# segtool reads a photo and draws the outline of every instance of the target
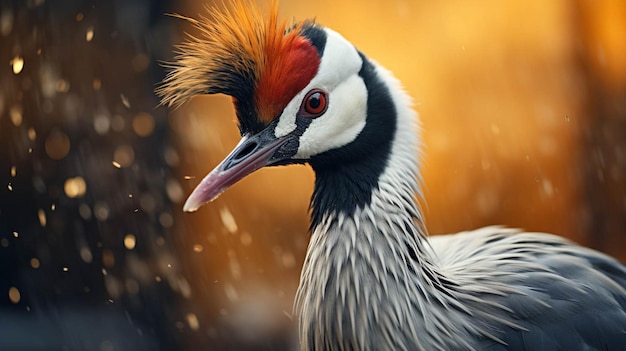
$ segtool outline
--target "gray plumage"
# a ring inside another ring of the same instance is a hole
[[[582,247],[557,236],[539,233],[522,233],[518,230],[492,227],[451,235],[427,237],[420,211],[413,199],[419,188],[417,163],[418,147],[413,112],[398,82],[383,68],[376,66],[379,74],[390,88],[398,111],[398,125],[390,159],[368,206],[357,211],[351,216],[330,213],[313,229],[296,298],[295,310],[300,319],[300,339],[303,350],[626,350],[626,268],[614,259],[596,251]]]

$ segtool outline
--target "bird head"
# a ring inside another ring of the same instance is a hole
[[[237,0],[224,9],[209,9],[209,16],[198,19],[188,19],[196,27],[198,35],[188,36],[187,41],[181,44],[174,62],[169,65],[170,71],[157,91],[165,105],[176,106],[199,94],[225,94],[232,97],[242,139],[227,157],[203,179],[190,196],[184,206],[184,211],[194,211],[203,204],[214,199],[230,186],[254,171],[266,166],[313,162],[316,158],[325,163],[334,158],[340,163],[341,152],[333,156],[332,152],[353,142],[362,131],[366,122],[368,93],[361,74],[364,58],[354,46],[337,33],[309,21],[289,25],[278,20],[276,1],[272,3],[266,12],[249,0]]]

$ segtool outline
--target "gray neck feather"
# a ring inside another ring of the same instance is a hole
[[[433,262],[434,258],[427,240],[420,211],[415,201],[415,195],[419,194],[418,147],[416,116],[398,82],[378,66],[379,74],[389,85],[397,110],[398,127],[393,141],[391,156],[368,206],[357,209],[350,217],[340,213],[328,213],[313,230],[296,298],[295,312],[300,317],[300,339],[303,350],[345,350],[416,349],[430,349],[432,336],[428,336],[427,330],[440,329],[435,318],[425,315],[424,303],[436,301],[444,305],[455,304],[447,297],[445,285]],[[402,326],[403,334],[399,335],[397,327]]]
[[[378,74],[387,83],[397,111],[397,126],[390,156],[369,204],[348,215],[328,211],[312,230],[312,234],[305,260],[295,302],[295,313],[299,320],[299,336],[302,350],[426,350],[477,349],[476,345],[469,345],[470,335],[479,335],[500,343],[496,335],[492,335],[488,325],[473,322],[478,315],[487,323],[498,319],[505,307],[497,304],[489,305],[477,299],[473,292],[456,282],[459,277],[446,275],[438,266],[438,260],[429,243],[423,223],[423,218],[415,199],[416,194],[421,195],[418,164],[419,144],[417,120],[409,99],[398,82],[387,70],[376,65]],[[498,294],[498,287],[491,289],[486,286],[482,292]],[[471,308],[477,304],[481,303],[480,308]]]

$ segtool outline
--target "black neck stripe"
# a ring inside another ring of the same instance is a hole
[[[363,54],[359,53],[363,61],[362,67],[359,73],[365,84],[368,93],[366,122],[364,128],[354,141],[338,149],[331,150],[311,158],[310,163],[316,174],[315,186],[311,200],[311,229],[320,224],[324,216],[332,212],[352,215],[358,209],[369,205],[373,191],[378,188],[379,178],[386,168],[390,154],[397,121],[396,109],[387,86],[379,76],[373,65]]]

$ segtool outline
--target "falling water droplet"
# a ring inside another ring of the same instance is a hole
[[[228,231],[229,233],[234,234],[238,229],[238,227],[232,214],[228,208],[227,207],[223,207],[220,211],[220,217],[223,224]]]
[[[136,244],[136,238],[134,234],[128,233],[124,238],[124,245],[128,250],[132,250],[135,248]]]
[[[38,216],[39,222],[41,227],[45,227],[47,223],[46,214],[44,210],[43,209],[39,209],[38,212]]]
[[[227,254],[229,261],[229,266],[232,277],[236,280],[240,280],[242,276],[241,269],[241,267],[237,258],[236,253],[232,250],[228,250]]]
[[[12,64],[13,73],[17,75],[18,74],[23,70],[24,64],[24,60],[23,58],[19,56],[15,56],[10,62],[11,66]]]
[[[188,281],[183,277],[179,277],[178,282],[178,287],[179,291],[183,297],[187,298],[191,297],[191,287]]]
[[[21,299],[21,295],[19,291],[16,287],[10,287],[8,293],[10,301],[14,304],[15,304],[19,303]]]
[[[79,251],[80,256],[83,261],[87,263],[91,263],[93,259],[93,255],[90,249],[86,246],[82,246]]]
[[[89,42],[93,39],[94,35],[94,28],[90,26],[91,27],[88,27],[86,34],[86,41]]]
[[[128,99],[124,94],[120,94],[120,96],[122,103],[126,108],[130,108],[131,107],[130,103]]]
[[[22,123],[23,119],[22,110],[21,106],[12,106],[9,111],[11,122],[12,122],[14,126],[19,127]]]
[[[27,132],[29,140],[34,141],[35,141],[37,134],[35,129],[33,128],[29,128]]]
[[[39,268],[40,267],[40,263],[39,259],[35,258],[31,258],[30,263],[31,267],[35,269]]]
[[[554,188],[550,180],[546,179],[543,179],[542,184],[543,190],[546,195],[550,197],[554,194]]]
[[[239,295],[233,285],[229,283],[225,283],[224,286],[225,294],[228,300],[232,302],[235,302],[239,300]]]
[[[66,93],[68,92],[70,88],[70,84],[67,80],[63,79],[60,79],[56,81],[55,90],[56,92],[61,93]]]
[[[191,329],[195,331],[199,329],[199,321],[197,317],[194,313],[188,313],[186,316],[187,322],[190,328]]]

